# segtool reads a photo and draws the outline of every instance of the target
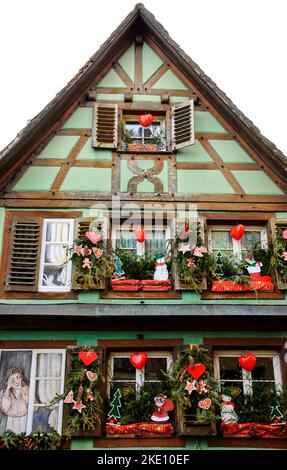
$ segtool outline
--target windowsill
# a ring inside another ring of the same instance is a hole
[[[138,291],[134,292],[130,291],[101,291],[100,297],[104,299],[147,299],[145,300],[152,299],[157,299],[180,300],[182,297],[182,293],[175,291],[154,291],[150,292]]]
[[[208,447],[229,447],[247,448],[245,447],[252,448],[287,448],[287,439],[270,438],[266,439],[239,438],[232,438],[216,437],[208,440]]]
[[[135,154],[140,154],[144,153],[145,154],[149,154],[153,155],[154,154],[158,155],[162,154],[165,155],[169,155],[173,154],[173,151],[171,150],[158,150],[154,151],[144,150],[133,150],[121,149],[117,149],[117,153],[124,154],[130,154],[128,155]]]
[[[217,300],[240,299],[255,299],[253,300],[262,299],[276,299],[281,300],[286,298],[284,292],[278,292],[280,291],[272,292],[243,292],[214,292],[206,291],[201,294],[201,300]]]
[[[95,448],[102,448],[125,447],[161,447],[165,448],[170,447],[179,447],[183,448],[186,447],[186,442],[185,438],[180,437],[172,438],[161,438],[157,437],[151,438],[138,438],[134,437],[132,438],[104,438],[94,439],[93,446]]]

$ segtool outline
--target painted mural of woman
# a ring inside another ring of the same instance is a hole
[[[11,368],[6,371],[4,378],[4,386],[0,392],[0,408],[1,410],[7,418],[6,430],[12,431],[16,433],[26,432],[27,418],[28,414],[29,392],[29,386],[25,382],[22,370],[18,368]]]

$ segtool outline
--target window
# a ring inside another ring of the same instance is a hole
[[[120,388],[122,397],[127,395],[131,391],[139,392],[142,386],[146,383],[160,383],[161,379],[161,370],[167,372],[171,366],[172,362],[172,356],[170,352],[157,352],[149,351],[147,355],[148,357],[146,364],[142,369],[135,369],[130,362],[131,352],[111,353],[109,358],[108,381],[108,395],[111,396],[117,388]]]
[[[245,395],[251,393],[256,384],[264,384],[279,387],[282,382],[279,354],[275,351],[252,351],[255,355],[257,359],[254,369],[250,372],[240,367],[238,363],[238,357],[242,355],[242,351],[216,351],[214,354],[214,361],[215,377],[219,379],[222,386],[239,387]]]
[[[263,248],[267,248],[267,232],[266,227],[250,226],[245,227],[246,231],[240,240],[236,240],[231,237],[230,232],[231,226],[209,226],[209,250],[215,253],[222,252],[220,253],[226,256],[233,256],[240,260],[244,259],[251,247],[257,245]]]
[[[73,229],[74,223],[72,219],[45,219],[43,225],[43,230],[39,279],[39,291],[51,291],[55,292],[60,291],[70,291],[71,270],[72,266],[71,261],[67,261],[68,259],[69,250],[72,246],[73,242]]]
[[[152,124],[147,127],[141,126],[138,121],[138,115],[124,115],[121,137],[122,137],[122,144],[125,149],[132,150],[162,151],[166,150],[165,127],[165,116],[155,116]]]
[[[158,228],[150,226],[145,229],[145,239],[143,243],[137,243],[133,228],[134,227],[116,226],[113,228],[112,241],[113,247],[122,250],[143,256],[146,258],[153,258],[156,253],[161,252],[165,252],[168,247],[168,242],[170,239],[170,227],[166,226],[159,226]]]
[[[62,394],[64,390],[65,354],[65,350],[57,349],[45,349],[33,350],[29,349],[7,350],[4,349],[0,351],[0,434],[10,430],[16,433],[26,432],[27,434],[38,431],[43,432],[57,431],[61,435],[62,419],[62,403],[57,404],[51,409],[47,406],[54,398],[56,394]]]

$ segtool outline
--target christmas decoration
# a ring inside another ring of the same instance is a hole
[[[253,353],[249,353],[244,356],[240,356],[238,359],[238,362],[240,366],[244,369],[248,371],[252,371],[254,368],[256,364],[256,358],[254,354]]]
[[[155,265],[154,280],[158,281],[163,280],[168,280],[169,274],[167,268],[167,266],[165,261],[165,257],[163,253],[157,253],[155,256]]]
[[[287,439],[287,425],[281,425],[265,424],[253,422],[247,422],[242,424],[226,423],[221,423],[221,430],[224,437],[237,438],[270,438]]]
[[[221,419],[223,423],[237,423],[238,421],[238,417],[234,409],[235,409],[235,404],[231,401],[232,397],[232,391],[227,388],[225,388],[223,393],[222,396]]]
[[[116,279],[124,279],[125,271],[123,271],[122,266],[123,262],[122,264],[121,258],[117,255],[116,254],[115,265],[115,271],[113,275],[113,278]]]
[[[244,284],[229,280],[225,280],[213,281],[212,282],[211,292],[235,292],[258,291],[274,291],[274,285],[270,276],[261,276],[260,279],[250,279],[250,285]]]
[[[231,237],[235,239],[236,240],[240,240],[244,234],[245,232],[245,228],[243,224],[239,224],[231,228],[230,233]]]
[[[75,403],[74,398],[74,394],[72,390],[70,391],[69,392],[64,400],[64,403],[71,404],[71,403]]]
[[[190,245],[186,245],[182,244],[178,249],[178,251],[183,253],[184,255],[186,252],[190,252],[191,250],[191,249]]]
[[[78,411],[80,413],[82,413],[82,410],[86,408],[86,406],[82,403],[81,399],[80,401],[75,402],[73,408],[74,409]]]
[[[210,406],[211,406],[212,402],[210,398],[207,398],[198,402],[198,406],[202,409],[207,410],[209,410]]]
[[[277,422],[283,418],[283,415],[280,409],[280,405],[277,400],[274,399],[271,403],[270,405],[271,411],[271,420],[273,421],[277,421]]]
[[[199,394],[208,393],[208,389],[206,388],[207,386],[207,382],[203,380],[201,380],[198,382],[198,386],[197,389]]]
[[[287,229],[285,229],[282,234],[282,237],[285,239],[287,239]]]
[[[144,352],[140,352],[138,353],[133,353],[130,358],[130,361],[133,366],[137,369],[142,369],[146,363],[147,361],[147,354]]]
[[[195,260],[192,258],[188,258],[187,260],[187,264],[189,268],[194,269],[192,268],[196,268]]]
[[[98,357],[97,353],[93,350],[92,349],[88,351],[79,351],[78,355],[81,361],[87,366],[88,366],[98,359]]]
[[[165,422],[169,420],[169,418],[168,411],[172,411],[174,409],[174,405],[172,401],[173,400],[168,399],[167,396],[162,393],[160,394],[154,398],[155,405],[153,413],[151,417],[151,420],[157,422]]]
[[[85,235],[87,239],[91,241],[91,243],[95,245],[96,244],[102,240],[102,235],[99,233],[90,232],[86,232]]]
[[[251,277],[253,277],[257,279],[260,278],[261,267],[263,266],[263,263],[255,260],[252,254],[251,255],[247,255],[245,259],[246,263],[246,268]]]
[[[58,433],[54,432],[33,432],[28,435],[24,432],[19,434],[9,431],[4,434],[0,436],[0,449],[7,450],[58,450],[61,446],[61,437]]]
[[[135,423],[124,425],[117,424],[111,423],[107,423],[106,428],[107,436],[114,437],[118,436],[133,437],[149,437],[158,436],[171,437],[174,431],[174,429],[171,423]]]
[[[207,248],[203,246],[196,246],[193,248],[194,252],[193,250],[193,255],[199,257],[203,257],[203,254],[206,253],[207,253]]]
[[[186,371],[196,380],[205,373],[206,369],[206,366],[203,364],[196,364],[194,365],[188,364],[186,368]]]
[[[87,247],[85,247],[81,249],[81,253],[83,257],[88,257],[92,252],[92,250]]]
[[[179,239],[182,241],[185,241],[189,236],[189,227],[187,224],[184,228],[183,232],[179,235]]]
[[[92,265],[90,260],[88,259],[90,258],[84,258],[82,265],[82,269],[83,268],[91,269]]]
[[[86,374],[87,378],[91,381],[89,382],[93,382],[96,381],[98,377],[97,374],[91,371],[86,371]]]
[[[111,404],[112,408],[108,414],[108,418],[110,419],[119,420],[121,416],[119,409],[121,408],[121,393],[119,388],[115,391]]]
[[[284,258],[284,261],[287,261],[287,252],[286,251],[282,253],[282,257]]]
[[[186,386],[185,388],[188,392],[190,395],[194,390],[197,391],[196,380],[195,380],[191,382],[187,380],[186,382]]]
[[[216,254],[216,272],[219,277],[223,277],[224,275],[223,268],[223,264],[222,255],[220,251]]]
[[[133,230],[134,230],[135,237],[137,242],[142,243],[145,241],[145,232],[143,227],[140,227],[134,226]]]
[[[153,121],[154,119],[152,115],[153,114],[142,114],[144,115],[140,115],[138,119],[139,124],[144,127],[148,127]]]
[[[103,250],[98,248],[92,248],[92,250],[97,260],[98,259],[103,255]]]

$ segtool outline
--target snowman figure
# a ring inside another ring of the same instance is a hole
[[[221,397],[222,398],[221,419],[223,423],[231,423],[236,424],[238,421],[238,416],[235,411],[235,406],[233,402],[231,400],[231,392],[227,389],[225,389],[225,390]]]
[[[155,255],[155,265],[154,280],[168,280],[169,275],[168,272],[164,254],[160,253],[159,253]]]

